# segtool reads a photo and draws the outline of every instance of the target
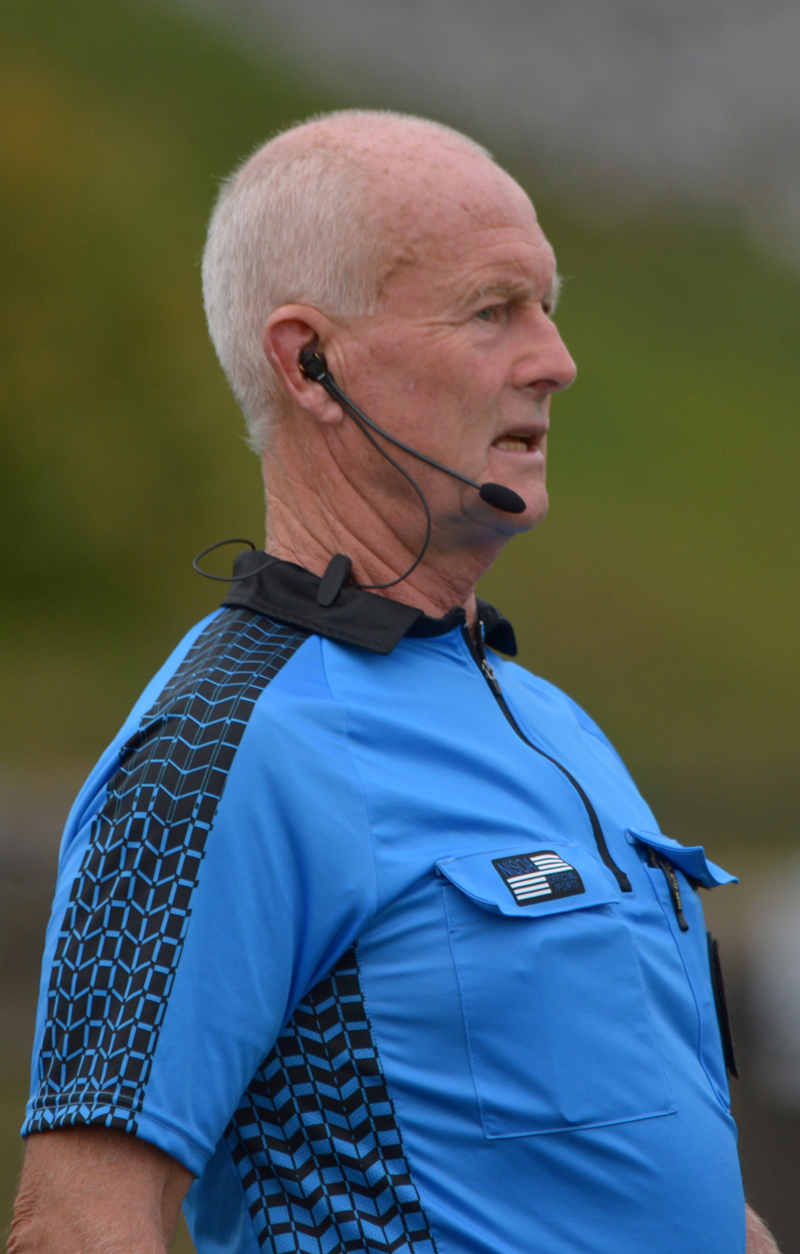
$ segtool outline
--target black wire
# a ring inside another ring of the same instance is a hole
[[[408,445],[382,428],[357,407],[351,399],[341,390],[326,368],[318,377],[314,377],[314,381],[319,382],[325,389],[355,421],[365,424],[385,439],[417,459],[479,491],[482,486],[463,474],[448,467]],[[374,445],[386,456],[380,446]],[[393,461],[391,465],[398,466]]]
[[[438,469],[443,470],[473,487],[478,486],[464,476],[450,471],[432,459],[418,452],[384,430],[364,414],[338,386],[330,374],[321,355],[313,354],[319,357],[323,368],[319,374],[306,375],[322,385],[331,397],[338,402],[374,447],[409,483],[421,501],[426,516],[426,532],[422,548],[413,563],[403,575],[389,582],[369,585],[353,584],[362,590],[381,590],[395,586],[407,578],[418,567],[426,552],[431,538],[432,524],[430,510],[425,496],[412,476],[388,454],[371,433],[370,428],[403,450]]]
[[[410,484],[420,499],[426,516],[426,533],[422,548],[413,563],[403,575],[389,582],[369,585],[354,584],[362,590],[379,590],[392,587],[406,579],[417,567],[423,559],[431,538],[432,524],[430,511],[426,498],[412,476],[389,455],[377,442],[372,434],[363,424],[360,417],[348,409],[350,416],[365,436],[376,449],[393,467],[399,471]]]
[[[393,587],[408,578],[422,561],[430,542],[432,531],[432,521],[429,505],[422,491],[409,472],[398,463],[375,439],[370,428],[400,448],[437,469],[442,470],[472,487],[479,487],[472,480],[443,466],[431,458],[413,449],[385,431],[370,419],[343,393],[325,368],[321,374],[315,378],[341,406],[376,450],[405,478],[419,498],[425,514],[426,523],[425,538],[419,553],[409,568],[398,578],[384,583],[370,584],[356,584],[354,580],[352,585],[362,590],[382,590]],[[248,539],[230,539],[217,542],[202,550],[193,560],[192,565],[196,572],[206,578],[222,582],[233,582],[251,577],[270,565],[270,560],[243,575],[227,577],[213,575],[201,569],[198,564],[201,558],[215,549],[231,543],[242,543],[255,552],[255,545]]]
[[[226,577],[213,575],[201,568],[198,563],[205,555],[218,548],[233,543],[245,544],[253,551],[257,551],[254,543],[248,539],[238,538],[232,538],[217,542],[209,546],[196,555],[192,562],[193,569],[202,576],[213,581],[228,582],[234,582],[248,578],[258,573],[272,563],[271,558],[256,568],[242,575]]]

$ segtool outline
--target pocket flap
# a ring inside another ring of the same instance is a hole
[[[702,846],[687,847],[668,837],[658,833],[629,829],[627,834],[632,843],[638,841],[647,846],[651,847],[686,874],[698,881],[707,889],[730,883],[737,883],[738,879],[708,859]]]
[[[508,848],[440,859],[436,864],[436,870],[479,906],[491,912],[519,918],[549,914],[613,903],[620,901],[616,885],[589,851],[576,844],[553,843],[542,839],[539,844],[534,837],[529,843]]]

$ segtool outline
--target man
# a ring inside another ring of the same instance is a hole
[[[664,837],[612,748],[591,720],[560,692],[497,656],[516,651],[510,624],[474,596],[475,583],[513,535],[534,526],[546,513],[545,453],[551,395],[571,384],[576,370],[551,318],[557,287],[554,258],[525,192],[478,147],[445,127],[389,114],[343,112],[294,128],[266,145],[226,185],[211,224],[203,276],[211,335],[262,456],[269,508],[266,553],[241,556],[224,608],[194,629],[148,688],[87,785],[68,824],[45,962],[26,1158],[11,1252],[166,1250],[182,1198],[199,1251],[416,1251],[420,1254],[735,1253],[745,1248],[745,1215],[717,1012],[698,890],[731,879],[702,855]],[[775,1249],[753,1216],[748,1250]]]

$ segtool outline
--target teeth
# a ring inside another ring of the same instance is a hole
[[[509,435],[495,441],[495,447],[506,451],[523,452],[528,452],[529,440],[528,436],[513,435]]]

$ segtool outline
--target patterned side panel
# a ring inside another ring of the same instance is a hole
[[[435,1254],[434,1242],[405,1158],[398,1125],[365,1010],[355,951],[351,949],[305,999],[250,1085],[228,1129],[227,1140],[242,1179],[248,1208],[260,1245],[272,1254],[357,1254]]]
[[[29,1131],[77,1123],[98,1123],[135,1132],[158,1038],[189,923],[192,899],[206,842],[237,749],[258,696],[308,635],[246,610],[223,611],[201,635],[120,756],[121,765],[109,787],[107,801],[96,818],[83,864],[75,881],[56,950],[49,989],[46,1026],[39,1062],[39,1086]]]

